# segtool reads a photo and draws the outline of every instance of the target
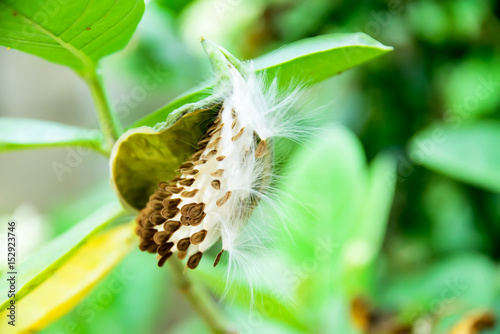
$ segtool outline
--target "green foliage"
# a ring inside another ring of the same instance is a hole
[[[315,37],[298,41],[254,60],[254,67],[257,74],[265,75],[269,83],[276,78],[281,86],[285,88],[299,84],[313,85],[367,61],[382,55],[392,50],[392,48],[384,45],[364,34],[334,34]],[[145,125],[152,126],[165,120],[172,111],[184,105],[198,101],[209,96],[211,87],[204,87],[185,94],[135,123],[134,127]]]
[[[209,251],[192,277],[223,301],[217,305],[238,331],[266,333],[360,333],[365,331],[353,324],[351,304],[356,297],[368,298],[375,311],[371,318],[426,325],[435,333],[445,333],[475,310],[491,310],[500,315],[500,293],[498,264],[500,229],[500,117],[498,11],[493,1],[362,2],[355,6],[338,2],[318,1],[297,2],[293,0],[246,2],[208,0],[176,1],[153,0],[145,9],[144,1],[0,1],[0,45],[26,52],[71,68],[84,78],[93,96],[103,133],[53,122],[0,117],[0,153],[47,147],[81,146],[106,155],[121,132],[97,72],[141,83],[146,66],[159,67],[170,72],[156,94],[132,109],[130,131],[118,141],[111,156],[112,182],[125,205],[140,209],[158,181],[168,179],[189,155],[213,110],[191,113],[190,104],[206,99],[212,108],[213,81],[199,83],[208,77],[208,64],[191,45],[202,35],[227,47],[240,59],[252,59],[255,72],[285,88],[299,84],[312,87],[306,94],[311,103],[300,110],[318,120],[312,137],[300,145],[286,142],[276,150],[287,158],[280,167],[279,198],[279,213],[265,221],[275,225],[272,251],[259,257],[263,267],[283,267],[280,286],[268,286],[258,279],[251,288],[245,280],[227,281],[225,260],[212,269]],[[207,333],[211,331],[181,300],[169,271],[156,268],[152,256],[135,251],[79,305],[41,333],[64,332],[75,326],[82,333]],[[18,300],[23,300],[71,260],[69,259],[124,213],[116,204],[95,209],[113,200],[106,179],[95,189],[72,199],[61,200],[49,216],[57,237],[19,266]],[[131,278],[103,304],[100,298],[110,293],[122,273]],[[126,51],[101,62],[101,58],[125,47],[137,27],[139,32]],[[386,56],[354,70],[343,72],[382,55]],[[225,295],[225,284],[234,284]],[[6,291],[4,275],[0,289]],[[146,19],[139,23],[146,8]]]
[[[459,127],[451,125],[442,125],[438,124],[422,131],[410,142],[409,153],[415,162],[454,178],[496,192],[500,192],[500,151],[498,145],[500,141],[500,123],[496,121],[479,121],[469,124],[464,124]]]
[[[59,2],[55,1],[42,1],[36,2],[27,0],[17,1],[2,0],[0,4],[0,20],[2,24],[0,31],[0,44],[32,54],[53,62],[68,66],[83,73],[94,67],[101,58],[124,47],[131,37],[142,16],[144,9],[144,0],[130,0],[118,2],[109,0],[92,2],[84,1]]]
[[[0,151],[5,151],[25,149],[33,149],[47,147],[76,146],[86,147],[100,151],[102,138],[100,132],[52,122],[31,119],[9,118],[0,118]]]
[[[82,246],[91,238],[118,218],[124,215],[123,209],[116,202],[106,205],[85,219],[64,234],[53,240],[40,250],[27,261],[18,266],[18,269],[21,274],[17,283],[16,302],[19,301],[47,279],[60,267]],[[8,289],[7,273],[2,273],[2,287],[6,292]],[[9,304],[9,299],[4,295],[0,306],[0,310],[4,310]]]

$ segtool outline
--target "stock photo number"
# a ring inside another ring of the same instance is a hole
[[[7,308],[7,321],[10,326],[15,326],[16,318],[16,308],[15,304],[16,286],[17,281],[16,260],[17,247],[16,226],[16,221],[9,221],[7,224],[7,275],[8,287],[7,296],[10,300],[9,306]]]

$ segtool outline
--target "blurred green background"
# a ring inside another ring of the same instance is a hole
[[[219,304],[240,333],[404,333],[410,323],[412,333],[446,333],[474,311],[500,312],[500,241],[500,4],[494,0],[418,1],[361,1],[356,3],[320,0],[299,1],[285,0],[161,0],[149,2],[136,34],[124,51],[103,59],[103,70],[112,105],[127,126],[210,76],[211,70],[199,43],[200,35],[219,43],[239,58],[251,59],[299,39],[329,33],[363,32],[396,49],[389,54],[319,84],[306,94],[307,108],[314,110],[319,128],[304,145],[284,144],[293,154],[284,166],[285,179],[279,187],[292,194],[295,200],[282,199],[283,211],[295,210],[289,229],[294,242],[278,234],[279,250],[267,258],[270,266],[276,262],[285,267],[281,289],[291,292],[296,303],[290,306],[276,293],[258,290],[254,311],[248,310],[248,290],[243,283]],[[26,222],[18,233],[31,239],[20,246],[21,258],[28,256],[43,242],[63,232],[114,196],[109,188],[106,160],[94,154],[84,157],[71,172],[58,178],[50,163],[71,159],[71,149],[53,149],[10,153],[0,155],[0,212]],[[193,312],[172,283],[167,270],[158,270],[151,256],[136,250],[76,308],[43,333],[205,333],[209,331]],[[90,97],[83,83],[67,69],[14,50],[0,49],[0,112],[2,116],[32,117],[88,127],[98,127]],[[223,268],[214,272],[207,265],[193,275],[218,294]],[[153,76],[157,85],[142,94],[143,79]],[[500,333],[500,329],[490,329],[484,333]]]

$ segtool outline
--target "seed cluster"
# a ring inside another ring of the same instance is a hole
[[[240,140],[247,140],[254,142],[257,138],[253,131],[244,138],[245,128],[238,121],[235,110],[229,110],[226,116],[232,121],[223,123],[223,109],[219,114],[206,133],[200,140],[194,154],[185,162],[181,164],[178,170],[179,175],[167,182],[160,182],[155,192],[151,195],[147,204],[140,212],[136,219],[137,224],[136,233],[141,239],[139,247],[142,251],[157,253],[158,265],[163,266],[167,259],[176,252],[178,258],[182,260],[188,256],[187,267],[193,269],[197,267],[205,250],[218,240],[221,232],[217,230],[218,210],[224,206],[231,200],[233,193],[226,184],[224,164],[226,157],[222,152],[222,146],[227,138],[226,145]],[[267,146],[265,141],[261,140],[255,150],[255,157],[259,158],[267,154]],[[214,267],[218,264],[224,249],[216,256]]]

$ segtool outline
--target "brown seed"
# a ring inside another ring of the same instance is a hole
[[[261,140],[256,149],[255,153],[255,157],[258,158],[259,158],[267,154],[268,150],[267,145],[265,140]]]
[[[198,143],[198,145],[203,145],[207,144],[210,140],[211,138],[210,136],[206,136],[206,137],[203,138],[202,136],[202,138]]]
[[[221,177],[223,175],[224,169],[217,169],[217,170],[209,174],[215,177]]]
[[[154,227],[155,225],[148,219],[150,218],[146,218],[141,221],[142,225],[141,226],[145,229],[150,229]]]
[[[190,225],[193,226],[197,226],[202,222],[206,215],[206,214],[204,211],[201,215],[195,218],[189,218],[190,220]]]
[[[196,166],[205,164],[207,161],[208,160],[202,159],[201,160],[197,160],[192,163]]]
[[[162,197],[156,194],[153,194],[149,196],[149,202],[156,200],[162,201],[163,199],[164,198],[160,198]]]
[[[177,254],[178,259],[183,260],[186,256],[187,255],[187,251],[179,251]]]
[[[221,183],[220,180],[216,179],[212,181],[211,180],[211,185],[214,189],[219,190],[220,190]]]
[[[159,182],[158,187],[159,190],[165,190],[165,188],[168,184],[168,182],[162,181],[163,182]]]
[[[212,150],[206,154],[203,158],[208,160],[209,159],[217,154],[217,150],[213,149],[215,150]]]
[[[217,123],[213,123],[207,130],[206,133],[209,133],[215,131],[217,129],[218,125]],[[208,138],[210,138],[209,136]]]
[[[198,193],[199,189],[193,189],[195,190],[187,191],[183,191],[181,194],[181,196],[187,198],[191,198],[193,197]]]
[[[193,178],[188,178],[184,179],[180,181],[179,180],[179,185],[187,187],[190,187],[195,181],[195,179]]]
[[[148,203],[149,207],[153,210],[161,210],[163,208],[163,204],[162,201],[158,200],[153,200]]]
[[[136,219],[137,226],[141,228],[143,227],[143,224],[145,219],[144,219],[139,216],[137,216]]]
[[[159,231],[154,235],[153,240],[156,244],[160,245],[168,241],[168,240],[172,234],[166,231]]]
[[[205,207],[205,203],[201,202],[203,203],[198,203],[194,205],[188,210],[188,214],[187,216],[191,218],[196,218],[202,215]]]
[[[185,161],[187,162],[182,163],[179,168],[181,169],[190,168],[191,168],[195,165],[191,162],[189,161]]]
[[[158,190],[155,193],[155,195],[159,197],[162,201],[163,200],[167,198],[170,198],[172,195],[172,193],[165,190],[166,191],[162,191]]]
[[[232,108],[231,113],[232,117],[235,118],[236,118],[237,114],[236,116],[236,112],[234,108]]]
[[[170,252],[171,248],[173,247],[174,243],[170,242],[166,242],[168,243],[163,244],[158,247],[157,251],[160,256],[163,256]]]
[[[232,137],[231,139],[232,141],[236,141],[238,139],[243,135],[244,131],[244,127],[242,127],[237,134]]]
[[[223,252],[224,252],[224,249],[222,249],[217,255],[214,262],[213,267],[216,267],[220,260]]]
[[[144,240],[150,239],[156,234],[157,230],[155,229],[149,229],[145,228],[147,229],[142,229],[140,233],[141,238],[146,239]]]
[[[219,137],[207,145],[207,148],[211,148],[216,147],[219,143],[221,139],[221,137]]]
[[[170,233],[172,233],[178,230],[179,229],[181,225],[180,221],[170,220],[169,220],[165,222],[163,226],[164,230]]]
[[[163,205],[164,207],[169,209],[173,209],[177,207],[181,201],[181,199],[180,198],[176,198],[174,199],[166,199],[163,201]]]
[[[204,151],[204,148],[202,149],[197,150],[194,154],[193,152],[193,155],[191,157],[191,159],[198,160]]]
[[[220,124],[216,124],[215,128],[213,128],[209,131],[206,133],[213,138],[219,136],[221,130],[224,125],[224,123]]]
[[[162,217],[160,213],[156,212],[149,217],[149,221],[154,225],[159,225],[164,223],[165,222],[165,218]]]
[[[216,160],[219,161],[219,162],[224,160],[226,156],[220,155],[222,156],[217,157]]]
[[[235,125],[236,127],[237,122],[236,118],[232,123],[231,125],[231,129],[234,129]]]
[[[171,252],[169,252],[167,253],[159,259],[158,264],[159,267],[162,267],[168,259],[173,253]]]
[[[174,194],[180,193],[184,188],[175,186],[176,185],[170,185],[166,187],[166,190]]]
[[[220,127],[219,127],[213,132],[209,134],[213,137],[217,137],[220,136],[222,128],[222,127],[224,124],[223,122]]]
[[[177,249],[180,251],[185,251],[189,248],[190,244],[190,238],[188,237],[186,238],[180,239],[177,243]]]
[[[184,205],[181,207],[181,215],[188,217],[189,216],[188,213],[191,208],[197,204],[195,203],[192,203]]]
[[[182,169],[180,170],[183,175],[195,175],[200,171],[197,169]]]
[[[190,218],[186,216],[181,216],[180,221],[181,224],[185,226],[187,226],[191,225],[191,218]]]
[[[224,196],[220,198],[216,201],[216,205],[220,207],[228,201],[231,196],[231,191],[228,191]]]
[[[155,243],[149,240],[142,240],[139,245],[139,249],[142,251],[146,251],[149,247],[152,243],[153,244]]]
[[[134,233],[140,237],[140,235],[142,228],[140,225],[136,225],[134,229]]]
[[[149,253],[153,254],[157,252],[158,245],[157,245],[153,242],[151,242],[146,250]]]
[[[167,208],[165,208],[161,210],[161,214],[164,218],[168,219],[172,219],[173,218],[178,214],[179,210],[178,208],[171,208],[173,209]]]
[[[190,240],[191,244],[196,245],[198,245],[202,243],[205,238],[207,234],[207,230],[205,230],[203,229],[191,235]]]
[[[189,258],[187,262],[187,267],[191,269],[195,269],[198,265],[202,257],[203,253],[202,252],[198,252],[189,257]]]

